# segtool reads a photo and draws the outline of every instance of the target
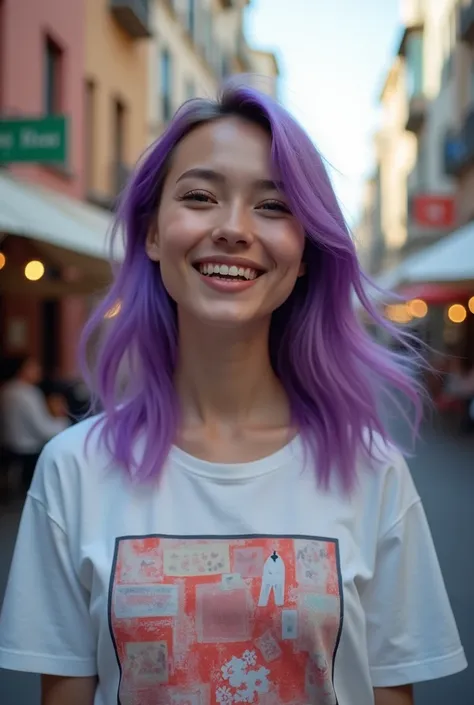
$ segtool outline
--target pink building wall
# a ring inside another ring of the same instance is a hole
[[[68,172],[49,167],[36,165],[12,165],[9,169],[20,177],[75,198],[83,199],[85,194],[84,96],[85,38],[85,0],[0,0],[0,115],[4,117],[13,116],[39,116],[44,114],[45,46],[47,36],[63,51],[60,104],[60,112],[69,117]],[[57,373],[65,377],[74,376],[77,372],[76,354],[78,334],[86,316],[86,300],[67,296],[60,301],[60,319],[57,339],[59,363]],[[3,299],[1,328],[7,329],[11,322],[21,319],[27,327],[26,351],[35,356],[41,354],[44,332],[41,325],[41,298],[6,295]],[[20,239],[13,244],[24,259],[26,245]]]
[[[2,41],[0,61],[0,112],[5,118],[9,115],[36,116],[43,114],[44,94],[45,39],[48,35],[64,52],[62,86],[60,101],[62,110],[70,119],[68,152],[69,156],[68,175],[51,168],[36,166],[17,165],[11,168],[18,175],[74,197],[82,198],[84,194],[84,64],[85,12],[83,0],[0,0],[0,22]]]

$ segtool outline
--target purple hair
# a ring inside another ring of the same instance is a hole
[[[384,319],[365,292],[366,277],[360,270],[354,245],[340,209],[320,154],[299,124],[276,101],[235,79],[225,84],[217,100],[195,99],[182,105],[162,136],[145,153],[120,201],[113,235],[124,235],[125,253],[110,290],[85,327],[80,351],[87,382],[105,414],[101,423],[101,437],[113,459],[136,479],[144,480],[158,475],[175,440],[179,420],[178,405],[173,381],[178,341],[176,307],[164,287],[158,267],[150,261],[145,251],[145,238],[158,210],[161,190],[173,151],[182,138],[199,125],[233,114],[263,126],[272,137],[271,156],[276,178],[281,182],[293,214],[304,225],[306,275],[298,280],[288,300],[273,314],[269,341],[272,364],[286,391],[294,421],[313,460],[320,483],[326,487],[334,472],[347,490],[355,484],[357,459],[362,452],[372,457],[376,434],[385,442],[391,441],[384,412],[391,401],[403,415],[399,392],[413,404],[415,414],[412,428],[416,429],[421,417],[422,402],[407,357],[390,352],[376,343],[366,331],[354,307],[354,293],[370,318],[393,337],[403,340],[403,335]],[[107,323],[92,375],[86,366],[86,350],[103,326],[105,314],[120,301],[120,313]],[[138,437],[143,437],[143,451],[137,459],[133,451]],[[123,363],[129,367],[128,380],[118,385]]]

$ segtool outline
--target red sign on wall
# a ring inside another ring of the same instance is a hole
[[[451,227],[455,225],[455,204],[453,196],[445,195],[438,195],[418,194],[412,198],[411,207],[411,218],[413,223],[424,228],[443,229]]]

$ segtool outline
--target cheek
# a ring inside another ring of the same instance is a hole
[[[292,227],[287,227],[278,233],[273,233],[274,237],[269,240],[268,248],[278,265],[291,269],[299,267],[303,256],[305,241],[305,237],[302,230]]]
[[[195,219],[192,213],[181,213],[166,218],[160,219],[158,223],[161,259],[164,264],[167,261],[181,259],[186,256],[187,252],[196,244],[197,236],[197,231]]]

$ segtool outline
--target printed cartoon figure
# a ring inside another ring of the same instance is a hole
[[[285,581],[285,565],[281,557],[274,550],[272,554],[267,560],[264,565],[261,590],[259,599],[258,606],[262,607],[267,606],[271,592],[274,592],[275,605],[280,606],[284,605]]]

